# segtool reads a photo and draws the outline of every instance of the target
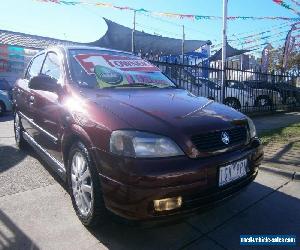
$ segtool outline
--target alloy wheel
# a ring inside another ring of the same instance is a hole
[[[258,107],[266,107],[271,106],[271,102],[270,99],[269,99],[266,97],[260,97],[256,100],[258,101],[256,102]]]
[[[19,115],[17,113],[15,114],[14,125],[15,139],[17,143],[19,143],[21,139],[21,127]]]
[[[81,214],[85,216],[91,211],[93,199],[93,185],[91,175],[89,168],[88,163],[86,159],[81,152],[76,152],[73,156],[71,166],[71,176],[72,190],[76,205]]]
[[[297,101],[295,97],[288,97],[286,101],[286,104],[289,105],[294,105],[298,102]]]
[[[267,106],[267,102],[268,103],[266,99],[263,98],[259,100],[259,106]]]
[[[237,101],[234,100],[234,99],[230,99],[225,101],[225,105],[226,105],[232,108],[237,109],[239,108],[239,106],[237,102]]]

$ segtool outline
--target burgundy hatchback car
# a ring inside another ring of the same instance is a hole
[[[259,165],[263,157],[263,149],[251,119],[231,108],[208,99],[195,96],[187,91],[179,88],[160,72],[158,68],[146,61],[129,53],[99,48],[79,46],[55,47],[39,53],[31,60],[23,78],[17,81],[13,92],[15,113],[14,126],[16,143],[20,148],[29,143],[60,175],[67,182],[75,211],[84,225],[91,226],[103,218],[108,210],[127,219],[141,220],[157,218],[189,212],[211,205],[232,195],[254,180],[257,174]]]

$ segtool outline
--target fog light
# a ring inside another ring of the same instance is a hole
[[[152,201],[154,202],[154,207],[155,211],[166,211],[175,209],[181,207],[182,203],[182,197],[181,196],[177,197],[169,198],[157,200]]]

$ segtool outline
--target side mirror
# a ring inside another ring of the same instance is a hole
[[[58,92],[60,87],[57,83],[57,80],[47,75],[37,75],[39,76],[32,77],[30,81],[29,82],[28,86],[30,89],[47,91],[52,92]]]

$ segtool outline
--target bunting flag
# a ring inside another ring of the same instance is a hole
[[[282,0],[272,0],[273,2],[283,7],[292,11],[298,15],[299,16],[300,16],[300,12],[293,8],[285,2]]]
[[[265,42],[263,43],[249,47],[244,48],[242,49],[249,50],[253,50],[259,47],[261,47],[265,45],[268,45],[269,43],[270,42]],[[284,41],[286,39],[284,38],[280,39],[279,39],[272,41],[272,43]]]
[[[257,33],[252,34],[239,38],[239,40],[241,39],[245,39],[258,36],[264,35],[268,33],[270,33],[274,31],[280,31],[282,29],[286,29],[288,27],[290,30],[291,24],[283,24],[285,25],[281,25],[278,27],[272,28],[268,30]],[[291,25],[296,25],[299,23],[294,23]],[[234,36],[236,36],[235,34]]]
[[[242,49],[246,50],[250,50],[252,51],[257,50],[263,46],[264,46],[270,43],[270,42],[274,43],[278,42],[282,42],[286,40],[286,38],[280,38],[280,39],[264,41],[260,41],[258,38],[255,42],[260,42],[262,43],[251,45],[253,46],[249,46],[251,44],[246,44],[244,43],[238,45],[243,47],[242,48]],[[213,53],[219,50],[220,49],[215,49],[211,50],[211,53]],[[249,47],[245,46],[244,48],[244,45],[249,45],[247,46]]]
[[[228,39],[228,42],[234,43],[238,45],[246,45],[264,40],[274,37],[282,36],[283,34],[287,34],[291,27],[293,27],[293,31],[300,30],[300,27],[296,27],[297,24],[300,24],[298,23],[296,23],[291,26],[291,25],[280,26],[279,28],[273,28],[269,30],[242,37],[237,38],[233,39]],[[222,45],[222,43],[218,43],[218,44],[211,45],[211,47],[212,49],[218,47]],[[289,27],[289,29],[287,31],[285,27]],[[300,37],[300,33],[299,35],[296,35],[296,37]],[[282,31],[280,30],[284,28],[285,28],[285,30]],[[236,35],[232,35],[232,37],[236,37]],[[278,31],[280,32],[275,32]]]
[[[141,13],[147,13],[156,16],[166,17],[169,18],[186,19],[194,21],[203,20],[218,20],[223,18],[220,16],[208,16],[200,15],[182,14],[178,13],[160,12],[150,11],[143,8],[137,9],[132,8],[127,6],[118,6],[111,4],[113,3],[101,2],[78,1],[55,0],[34,0],[39,2],[48,3],[60,4],[68,6],[87,5],[98,7],[106,7],[121,10],[129,11],[133,11]],[[237,20],[283,20],[295,22],[300,22],[300,14],[298,11],[299,17],[297,18],[274,16],[255,17],[253,16],[229,16],[226,18],[230,21]],[[277,3],[282,2],[281,0],[272,0]],[[288,6],[292,11],[291,7],[283,3],[282,6]]]
[[[291,0],[293,3],[299,6],[300,6],[300,1],[292,0]]]
[[[295,26],[292,26],[292,27],[288,33],[286,39],[284,47],[283,58],[283,64],[282,62],[283,69],[285,69],[287,65],[288,59],[294,43],[291,41],[293,41],[292,36],[292,31],[294,30]]]

